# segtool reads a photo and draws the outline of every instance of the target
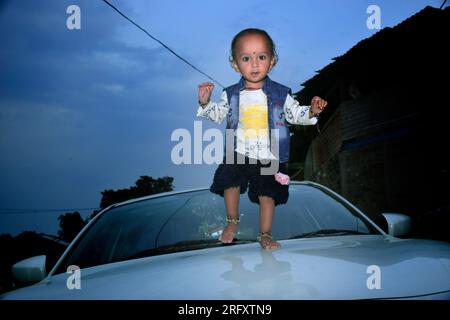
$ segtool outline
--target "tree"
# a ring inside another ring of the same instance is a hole
[[[86,224],[88,221],[83,220],[79,212],[74,212],[72,213],[67,213],[63,214],[58,217],[60,229],[58,231],[58,235],[64,242],[70,243]]]
[[[162,178],[154,179],[148,176],[141,176],[135,183],[135,185],[127,189],[111,190],[105,190],[101,192],[102,196],[100,207],[105,208],[110,205],[116,203],[136,198],[150,195],[158,193],[172,191],[173,189],[173,177],[166,176]]]

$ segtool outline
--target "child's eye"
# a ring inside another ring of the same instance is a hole
[[[241,58],[243,62],[247,62],[250,61],[250,57],[246,56],[244,56]]]
[[[259,58],[261,60],[267,60],[268,58],[268,56],[266,55],[260,55]]]

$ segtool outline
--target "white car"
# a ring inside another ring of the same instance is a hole
[[[394,237],[408,232],[410,220],[407,216],[391,213],[385,214],[389,229],[388,235],[348,201],[324,186],[310,182],[290,184],[290,197],[287,204],[277,207],[272,235],[283,245],[280,249],[270,252],[262,250],[256,239],[259,228],[258,206],[250,202],[246,196],[241,197],[241,220],[235,242],[227,246],[216,240],[226,223],[223,199],[211,193],[206,189],[166,193],[132,200],[111,206],[100,213],[80,232],[49,274],[45,275],[45,255],[21,261],[13,267],[13,273],[22,280],[41,280],[39,283],[4,294],[1,299],[205,299],[273,300],[286,299],[450,299],[450,244],[431,240],[402,239]]]

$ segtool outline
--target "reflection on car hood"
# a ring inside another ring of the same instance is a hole
[[[441,293],[440,298],[450,298],[450,244],[427,240],[404,240],[383,236],[357,236],[300,239],[281,241],[282,248],[273,252],[262,251],[257,243],[229,246],[163,255],[120,262],[81,270],[81,289],[68,290],[66,284],[69,274],[59,274],[31,287],[20,289],[1,297],[8,299],[206,299],[360,299],[387,298],[430,298],[432,294]],[[375,276],[379,276],[379,288],[369,289],[368,282],[373,284]],[[379,266],[379,274],[375,273],[369,266]]]

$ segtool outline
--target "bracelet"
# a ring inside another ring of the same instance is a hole
[[[199,105],[203,108],[209,104],[209,100],[207,103],[203,104],[199,101],[198,100]]]
[[[321,114],[317,113],[314,113],[310,107],[309,112],[310,118],[314,117],[319,118],[319,115]]]

